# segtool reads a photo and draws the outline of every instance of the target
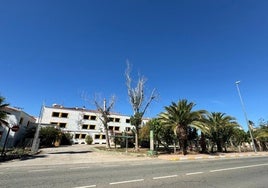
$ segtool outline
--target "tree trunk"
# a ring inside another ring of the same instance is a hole
[[[187,139],[183,139],[182,141],[183,145],[183,155],[186,155],[187,153]]]
[[[242,145],[238,144],[238,150],[240,154],[241,152],[241,146]]]
[[[217,141],[216,146],[217,144],[217,150],[218,152],[222,152],[223,150],[222,146],[221,141]]]
[[[139,146],[138,143],[139,145],[138,140],[138,130],[136,130],[135,137],[135,150],[138,151],[139,150]]]
[[[212,143],[211,148],[211,150],[210,150],[212,154],[214,152],[214,148],[215,144],[213,143]]]
[[[177,127],[177,136],[179,137],[180,149],[182,149],[183,153],[183,155],[186,155],[187,153],[187,145],[188,141],[187,136],[188,136],[187,131],[187,126],[183,126],[179,125]]]
[[[203,132],[201,132],[200,144],[201,148],[201,153],[206,153],[207,151],[206,143],[205,136]]]
[[[108,149],[112,148],[110,146],[110,142],[108,130],[109,129],[105,128],[106,142],[106,148]]]

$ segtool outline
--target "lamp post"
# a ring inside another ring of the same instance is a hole
[[[256,149],[252,133],[251,129],[247,116],[245,108],[242,97],[240,92],[239,85],[240,81],[237,81],[235,82],[237,89],[240,100],[243,112],[244,112],[244,114],[248,127],[251,139],[253,146],[254,152],[257,152]]]

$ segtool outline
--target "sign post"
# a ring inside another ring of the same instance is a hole
[[[156,155],[156,151],[154,151],[154,135],[153,130],[150,130],[150,150],[148,151],[148,155],[152,156],[155,155]]]

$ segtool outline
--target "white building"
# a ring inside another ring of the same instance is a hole
[[[6,147],[10,147],[15,146],[20,142],[28,126],[35,126],[36,119],[32,116],[23,111],[22,109],[14,107],[6,106],[8,107],[5,107],[3,111],[4,111],[7,113],[7,117],[5,120],[7,123],[7,125],[0,125],[0,146],[3,146],[9,129],[16,125],[17,126],[19,126],[19,130],[16,132],[12,132],[14,131],[10,130],[7,140]]]
[[[101,115],[98,111],[94,110],[90,110],[83,108],[73,107],[75,108],[67,108],[60,105],[55,104],[51,107],[44,106],[42,112],[40,122],[42,126],[49,125],[54,125],[60,128],[63,132],[67,132],[73,134],[73,142],[77,144],[84,144],[86,136],[89,135],[93,138],[93,144],[106,144],[106,139],[103,125],[101,121]],[[110,121],[108,124],[110,134],[116,133],[120,133],[126,131],[130,132],[133,127],[130,123],[130,116],[122,115],[114,113],[111,113],[109,117],[110,117]],[[143,120],[143,124],[149,120],[147,119]]]

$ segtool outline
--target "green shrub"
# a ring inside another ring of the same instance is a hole
[[[55,142],[59,139],[61,138],[61,132],[60,130],[53,127],[42,127],[40,130],[39,136],[40,140],[40,146],[43,147],[53,147]]]
[[[86,143],[89,145],[91,145],[93,141],[93,138],[89,135],[87,135],[85,139]]]
[[[63,133],[61,139],[61,145],[72,145],[72,141],[73,135],[69,133]]]

